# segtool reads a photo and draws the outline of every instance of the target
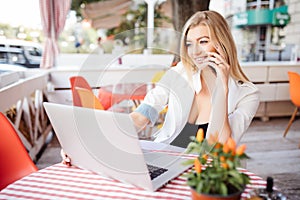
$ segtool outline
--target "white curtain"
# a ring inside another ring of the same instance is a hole
[[[70,8],[71,0],[40,0],[40,7],[41,19],[44,33],[45,37],[45,42],[43,54],[42,61],[39,68],[49,68],[53,67],[55,63],[55,59],[59,52],[59,49],[57,44],[57,40],[60,34],[64,27],[66,18]]]

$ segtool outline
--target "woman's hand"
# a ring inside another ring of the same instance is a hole
[[[62,159],[62,163],[68,166],[69,168],[71,165],[71,160],[69,156],[62,150],[64,149],[61,149],[61,156],[63,160]]]
[[[142,131],[147,127],[145,126],[149,123],[149,119],[147,118],[143,115],[137,112],[133,112],[129,114],[131,118],[138,133]]]
[[[227,93],[228,87],[228,81],[229,77],[230,67],[226,60],[225,59],[221,54],[214,52],[208,52],[210,65],[216,70],[217,74],[217,76],[220,76],[222,81],[224,85],[224,89]]]

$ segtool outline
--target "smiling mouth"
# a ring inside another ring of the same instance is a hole
[[[193,59],[198,63],[203,63],[205,60],[206,62],[207,56],[203,56],[205,57],[198,57]]]

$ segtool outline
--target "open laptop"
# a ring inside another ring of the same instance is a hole
[[[106,111],[45,102],[44,106],[60,143],[65,152],[71,159],[71,164],[121,181],[128,183],[147,190],[154,191],[160,188],[170,180],[178,176],[190,167],[182,163],[187,159],[180,156],[180,152],[184,152],[183,148],[148,141],[140,141],[132,121],[129,115],[124,113],[118,113]],[[167,153],[171,151],[176,153]],[[153,149],[158,150],[160,151],[153,151]]]

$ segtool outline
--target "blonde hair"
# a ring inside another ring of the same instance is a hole
[[[189,29],[200,25],[204,25],[208,27],[211,40],[215,43],[214,46],[219,46],[225,54],[225,58],[228,63],[231,67],[230,68],[230,76],[237,80],[241,80],[247,83],[249,80],[242,70],[240,65],[238,61],[237,54],[236,46],[233,39],[229,26],[225,19],[218,13],[214,11],[199,11],[189,18],[189,19],[184,25],[181,39],[180,50],[180,54],[183,65],[188,69],[194,69],[194,65],[190,57],[188,56],[186,44],[186,39]]]

